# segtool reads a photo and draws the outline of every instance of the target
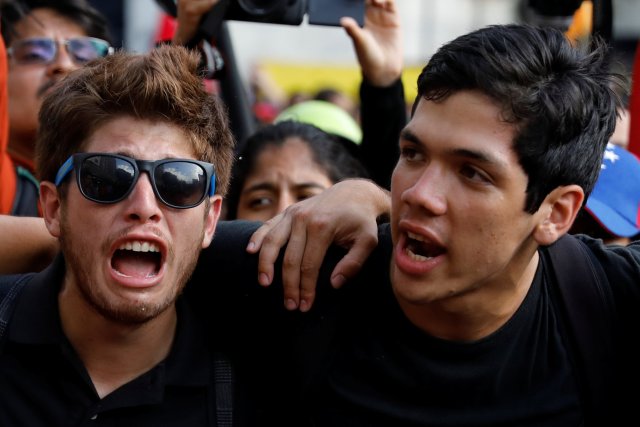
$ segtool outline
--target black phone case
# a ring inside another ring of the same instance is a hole
[[[349,16],[355,19],[361,27],[364,25],[365,0],[309,0],[308,9],[308,23],[312,25],[340,26],[340,17]]]

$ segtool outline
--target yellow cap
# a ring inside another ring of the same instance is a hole
[[[315,100],[310,100],[298,103],[285,109],[276,117],[275,122],[280,122],[286,120],[291,120],[310,124],[315,126],[328,133],[333,134],[351,141],[356,144],[360,144],[362,139],[362,132],[360,127],[350,114],[340,107],[327,101]]]

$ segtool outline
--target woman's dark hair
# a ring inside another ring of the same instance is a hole
[[[310,124],[289,120],[264,126],[247,139],[233,169],[230,188],[226,200],[226,219],[233,219],[237,218],[237,209],[242,189],[247,178],[255,168],[259,156],[265,149],[271,146],[281,147],[287,139],[297,137],[308,146],[312,153],[313,160],[324,170],[331,181],[335,183],[347,178],[359,177],[368,179],[369,175],[363,165],[333,136]]]

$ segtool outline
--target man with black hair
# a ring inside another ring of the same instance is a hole
[[[403,84],[401,78],[404,58],[400,14],[395,0],[368,0],[365,5],[364,26],[360,27],[353,17],[343,17],[340,23],[352,41],[363,78],[360,87],[360,110],[358,115],[362,131],[358,127],[358,122],[349,115],[344,117],[317,103],[309,103],[309,113],[313,115],[315,108],[320,112],[328,112],[325,126],[324,118],[304,119],[302,111],[298,120],[312,124],[330,133],[344,126],[345,132],[336,132],[338,139],[356,157],[364,164],[372,180],[385,188],[389,186],[390,178],[395,159],[398,155],[396,143],[400,131],[406,123],[406,109]],[[203,15],[218,4],[218,0],[183,0],[177,4],[177,27],[172,39],[172,43],[185,44],[194,38]],[[240,139],[238,149],[242,148],[244,141]]]
[[[338,297],[315,287],[320,261],[332,234],[344,231],[343,219],[333,220],[327,214],[347,201],[328,190],[291,208],[265,225],[251,240],[252,252],[262,245],[258,274],[263,285],[281,277],[272,264],[287,241],[284,263],[285,300],[290,308],[308,309],[321,333],[305,330],[291,363],[305,354],[302,346],[325,340],[330,350],[314,347],[317,367],[303,370],[309,395],[297,403],[328,425],[337,420],[343,425],[508,426],[542,426],[617,425],[633,418],[638,354],[633,338],[640,319],[640,242],[611,247],[596,239],[566,235],[595,184],[609,138],[614,129],[619,98],[612,88],[623,80],[609,70],[606,43],[594,40],[591,46],[573,47],[560,30],[511,25],[485,27],[447,43],[433,55],[418,79],[418,92],[410,120],[400,135],[400,156],[392,178],[390,224],[380,228],[378,248],[344,291],[338,306],[326,302]],[[359,254],[348,255],[330,276],[334,285],[342,285],[364,262],[361,245]]]
[[[240,223],[217,229],[213,246],[203,252],[187,291],[198,312],[211,314],[215,324],[226,321],[222,336],[244,380],[261,390],[264,419],[284,425],[541,426],[619,425],[634,416],[635,395],[629,392],[638,381],[638,351],[633,339],[640,314],[640,243],[611,247],[589,238],[566,235],[597,179],[605,148],[614,127],[619,100],[612,88],[619,80],[608,68],[606,44],[596,41],[590,46],[573,47],[561,31],[520,25],[501,25],[476,30],[442,46],[421,72],[411,118],[399,137],[400,156],[392,177],[390,223],[377,230],[376,219],[385,192],[367,182],[344,182],[290,208],[252,236],[255,224]],[[352,248],[331,272],[336,253],[331,252],[318,279],[318,270],[331,239]],[[261,284],[283,281],[285,305],[308,313],[283,313],[272,308],[281,301],[279,287],[263,289],[251,285],[257,276]],[[365,214],[358,231],[343,217],[329,216],[337,206],[349,219]],[[251,253],[262,247],[257,267],[253,256],[241,257],[248,239]],[[274,263],[286,241],[282,276]],[[336,287],[351,277],[353,282],[340,291],[323,286],[329,279]],[[365,260],[376,240],[379,248]]]

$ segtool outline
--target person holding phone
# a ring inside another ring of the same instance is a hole
[[[362,129],[362,141],[357,146],[349,147],[366,168],[371,179],[383,187],[388,188],[398,152],[397,147],[397,138],[407,119],[403,84],[401,78],[404,62],[403,35],[398,7],[395,0],[368,0],[362,3],[363,20],[346,15],[335,19],[335,25],[341,25],[352,40],[354,48],[363,77],[360,87],[360,122]],[[177,4],[177,27],[172,39],[173,44],[187,44],[195,37],[202,17],[218,4],[219,0],[180,0]],[[345,13],[354,12],[346,8]]]
[[[325,247],[339,234],[338,243],[348,244],[378,228],[372,204],[377,204],[360,182],[343,182],[286,210],[252,236],[256,223],[216,230],[215,244],[203,252],[192,280],[202,286],[186,288],[199,310],[233,320],[225,330],[240,355],[237,361],[254,384],[265,384],[267,392],[260,393],[272,420],[294,420],[294,425],[565,426],[622,424],[633,416],[635,395],[627,392],[638,380],[638,351],[632,338],[638,321],[640,254],[638,241],[626,246],[608,246],[596,239],[566,235],[596,181],[606,146],[615,126],[619,99],[611,87],[622,80],[608,68],[608,46],[601,41],[575,48],[559,30],[521,25],[494,25],[465,34],[442,46],[421,72],[412,117],[400,136],[401,154],[392,178],[390,225],[382,225],[373,239],[380,244],[366,261],[367,248],[352,249],[329,278],[336,252],[322,265]],[[572,333],[560,290],[577,275],[594,273],[594,278],[580,283],[605,292],[596,294],[596,308],[612,305],[612,311],[595,311],[577,299],[578,313],[588,309],[587,333],[601,332],[588,349]],[[300,308],[307,313],[270,311],[283,298],[278,291],[250,292],[242,286],[258,276],[261,284],[284,283],[287,308]],[[337,206],[349,207],[355,215],[367,212],[361,225],[366,232],[355,231],[343,219],[326,215]],[[558,251],[575,254],[579,262],[554,265],[549,258]],[[340,291],[326,287],[329,279],[339,286],[359,268],[361,273]],[[254,255],[242,256],[247,240],[252,253],[263,244],[257,266]],[[590,360],[607,342],[610,358]],[[282,275],[272,264],[278,257],[286,268]],[[214,289],[224,289],[223,293],[207,298]]]
[[[215,413],[222,396],[216,396],[215,353],[213,334],[207,336],[180,295],[203,249],[211,242],[229,180],[234,143],[222,105],[206,92],[197,73],[198,56],[181,47],[165,46],[144,55],[119,52],[102,61],[92,63],[60,82],[43,102],[37,151],[43,216],[49,232],[60,241],[61,255],[43,272],[29,279],[15,303],[10,323],[2,338],[0,388],[4,397],[0,403],[0,426],[39,426],[93,423],[145,426],[212,426],[227,413]]]

